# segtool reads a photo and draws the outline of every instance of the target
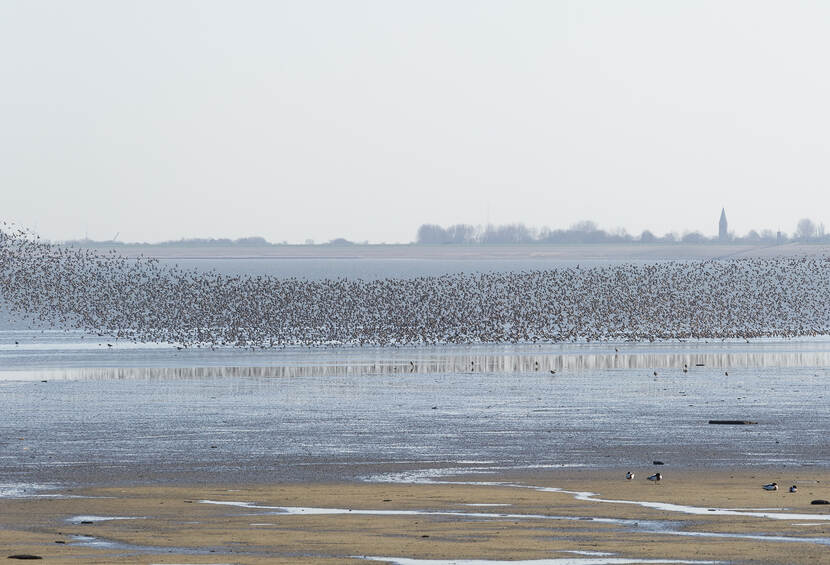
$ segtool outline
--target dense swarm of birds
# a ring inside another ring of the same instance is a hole
[[[174,343],[183,346],[233,346],[265,348],[293,345],[401,345],[630,340],[634,341],[812,336],[830,333],[830,258],[818,257],[659,262],[651,264],[619,264],[588,268],[573,267],[542,271],[453,275],[374,280],[344,279],[314,281],[245,275],[232,276],[210,271],[186,270],[145,257],[132,258],[43,242],[31,233],[5,225],[0,232],[0,292],[7,308],[19,317],[133,341]]]

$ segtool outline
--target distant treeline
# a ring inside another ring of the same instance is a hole
[[[792,235],[767,229],[759,232],[751,229],[745,236],[737,236],[731,232],[724,240],[716,236],[709,237],[697,231],[681,234],[669,233],[659,236],[646,229],[638,235],[631,235],[623,229],[608,231],[600,229],[596,223],[591,221],[582,221],[567,229],[529,228],[523,224],[489,225],[485,227],[462,224],[453,225],[445,228],[435,224],[423,224],[417,231],[416,244],[496,244],[575,243],[589,244],[598,243],[685,243],[693,244],[726,243],[757,245],[764,244],[781,244],[796,241],[824,242],[830,244],[830,235],[825,234],[824,225],[815,223],[809,219],[801,219]]]
[[[659,236],[648,230],[636,235],[631,235],[621,228],[609,231],[602,230],[593,221],[582,221],[566,229],[530,228],[521,223],[515,224],[479,226],[460,224],[444,227],[434,224],[422,224],[417,232],[415,244],[495,244],[574,243],[686,243],[693,244],[730,243],[752,245],[770,245],[804,241],[830,243],[830,235],[825,233],[824,225],[805,218],[799,221],[795,231],[791,234],[767,229],[759,232],[752,230],[742,237],[730,233],[724,240],[715,235],[710,237],[696,231],[682,234],[670,233]],[[152,243],[128,243],[114,240],[100,241],[85,239],[65,241],[64,244],[82,247],[106,247],[136,245],[158,247],[198,247],[202,246],[225,247],[263,247],[289,245],[286,241],[273,243],[260,236],[237,238],[192,238]],[[306,240],[305,245],[351,246],[368,244],[368,242],[355,242],[340,237],[323,243]]]

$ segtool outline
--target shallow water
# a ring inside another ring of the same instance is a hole
[[[708,561],[661,559],[639,559],[606,557],[584,558],[553,558],[549,559],[509,561],[501,560],[468,560],[464,559],[456,560],[438,560],[385,557],[363,557],[368,560],[382,561],[396,565],[620,565],[643,564],[678,564],[701,565],[712,565],[722,562],[716,561]]]
[[[537,346],[298,349],[265,352],[177,350],[171,347],[103,346],[103,351],[60,334],[49,343],[49,334],[0,333],[0,409],[0,473],[8,484],[85,484],[89,482],[140,481],[147,477],[186,482],[365,479],[393,471],[400,477],[564,467],[648,466],[656,458],[673,467],[712,467],[736,465],[830,465],[830,413],[825,409],[830,395],[830,340],[772,341],[744,343],[582,344]],[[708,425],[710,419],[757,420],[757,426]]]

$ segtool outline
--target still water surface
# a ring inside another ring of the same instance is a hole
[[[830,342],[793,342],[688,344],[606,345],[501,346],[292,350],[262,353],[234,351],[179,352],[173,348],[114,347],[107,350],[15,348],[4,341],[3,358],[17,358],[15,369],[0,372],[0,474],[14,482],[78,482],[150,475],[183,480],[336,480],[376,476],[379,470],[458,469],[491,470],[570,466],[639,468],[658,458],[673,466],[782,465],[830,465],[830,409]],[[709,426],[708,419],[745,419],[759,422],[749,426]],[[129,366],[138,356],[145,366]]]

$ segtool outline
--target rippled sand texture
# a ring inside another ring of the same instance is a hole
[[[401,557],[420,559],[558,560],[594,559],[583,563],[609,563],[655,559],[705,562],[818,563],[830,549],[830,515],[825,507],[809,505],[811,498],[830,497],[830,474],[800,470],[772,469],[754,472],[688,473],[667,471],[661,484],[645,481],[646,468],[632,481],[625,481],[622,472],[559,472],[512,481],[503,476],[500,483],[392,484],[282,484],[259,486],[109,488],[70,493],[104,498],[35,498],[6,500],[0,520],[0,553],[31,553],[45,556],[54,563],[115,563],[122,562],[195,563],[352,562],[349,556]],[[799,484],[799,494],[762,491],[761,484],[769,480]]]
[[[467,274],[374,280],[302,280],[249,275],[228,275],[213,271],[189,271],[145,258],[129,259],[114,253],[104,254],[43,243],[24,232],[0,232],[0,291],[9,307],[20,314],[62,327],[74,327],[122,339],[207,346],[228,345],[269,349],[289,345],[373,345],[546,342],[569,341],[784,337],[826,335],[830,329],[830,261],[826,258],[757,258],[722,261],[676,261],[506,273]]]

